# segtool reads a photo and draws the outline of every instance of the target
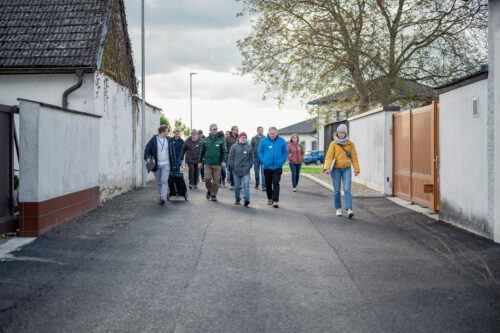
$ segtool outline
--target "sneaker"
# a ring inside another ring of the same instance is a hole
[[[274,202],[273,205],[274,208],[278,208],[279,206],[278,202]]]
[[[296,188],[293,188],[292,191],[295,192],[297,191]]]
[[[201,182],[205,182],[205,179],[203,178],[201,178]]]
[[[163,199],[160,199],[160,203],[159,201],[160,205],[164,205],[165,203],[165,199],[161,198]]]
[[[241,184],[239,187],[240,190],[244,188],[243,187]]]
[[[207,191],[206,195],[206,199],[209,200],[210,200],[211,197],[210,192]]]
[[[194,185],[194,189],[198,189],[198,186],[196,185]]]
[[[336,216],[342,216],[342,212],[341,209],[337,209],[336,212]]]
[[[226,181],[224,180],[222,180],[222,184],[224,188],[226,185]]]
[[[348,217],[351,218],[352,218],[354,214],[353,215],[353,211],[349,209],[348,212]]]
[[[268,205],[272,205],[273,203],[273,201],[272,200],[268,200],[267,203]]]
[[[262,191],[266,191],[266,187],[264,185],[262,188]]]
[[[234,190],[234,186],[230,186],[229,190],[230,188],[230,190]]]
[[[259,188],[259,184],[256,184],[255,187],[255,189],[258,189]]]
[[[240,203],[241,205],[240,200],[236,200],[234,204],[236,205],[240,205]]]
[[[212,195],[210,199],[212,201],[217,201],[217,199],[215,195]]]
[[[247,207],[249,207],[247,206],[251,203],[250,202],[249,200],[245,200],[244,202],[244,206]]]
[[[189,185],[189,189],[193,189],[193,185]]]

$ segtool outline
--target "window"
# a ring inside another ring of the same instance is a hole
[[[312,144],[312,150],[317,150],[318,149],[317,145],[318,147],[318,142],[317,141],[313,141]]]
[[[476,97],[472,99],[472,113],[473,117],[477,117],[479,116],[478,103],[478,97]]]
[[[305,152],[307,150],[306,146],[306,142],[305,141],[301,141],[300,143],[302,146]]]

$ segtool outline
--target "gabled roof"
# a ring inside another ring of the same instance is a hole
[[[412,99],[431,98],[435,96],[435,92],[433,88],[407,79],[401,79],[395,86],[393,90],[394,94],[400,99]],[[350,102],[355,96],[355,88],[350,87],[343,91],[308,102],[309,105],[317,105],[341,102]],[[378,87],[383,79],[379,78],[369,82],[369,91],[372,100],[379,90]]]
[[[27,71],[33,72],[39,69],[99,68],[109,18],[113,4],[113,0],[0,0],[0,71],[22,72]]]
[[[279,135],[300,134],[315,134],[316,132],[316,128],[317,118],[308,120],[295,124],[289,126],[278,130]]]

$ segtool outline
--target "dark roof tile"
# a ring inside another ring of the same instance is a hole
[[[312,134],[316,133],[316,128],[315,128],[317,121],[317,119],[310,119],[312,120],[308,120],[295,124],[289,126],[278,130],[279,135],[280,134],[286,135],[295,134]]]

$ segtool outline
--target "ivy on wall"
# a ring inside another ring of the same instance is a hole
[[[133,63],[131,44],[128,34],[125,14],[123,0],[114,0],[110,18],[109,17],[108,29],[104,45],[103,54],[101,63],[100,72],[106,74],[118,83],[129,88],[133,93],[137,93],[137,85],[135,77],[135,71]]]

